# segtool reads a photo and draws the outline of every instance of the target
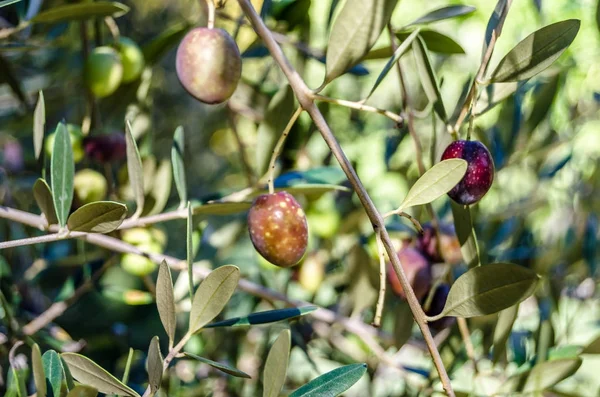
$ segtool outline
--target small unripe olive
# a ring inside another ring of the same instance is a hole
[[[129,38],[121,36],[116,46],[120,56],[123,68],[123,74],[122,81],[125,83],[131,82],[139,78],[143,70],[145,63],[144,56],[140,48],[135,41]]]
[[[103,200],[106,196],[108,188],[107,182],[104,176],[97,171],[90,169],[84,169],[77,172],[74,176],[74,192],[79,205],[84,205],[93,202]]]
[[[431,286],[432,279],[431,268],[429,263],[425,257],[416,249],[412,247],[403,247],[396,253],[409,282],[415,293],[416,297],[420,300],[426,296]],[[391,263],[388,263],[387,275],[393,291],[403,299],[407,298],[405,292],[395,272]]]
[[[248,214],[248,227],[251,240],[257,251],[266,259],[273,264],[282,267],[290,267],[296,265],[302,258],[306,250],[308,242],[308,228],[305,214],[302,208],[292,195],[286,192],[280,192],[271,194],[265,194],[256,198]]]
[[[97,97],[101,98],[106,97],[115,92],[121,83],[123,76],[123,67],[120,55],[115,49],[107,46],[96,47],[89,55],[84,66],[84,74],[86,83],[91,92]]]
[[[84,156],[84,152],[82,144],[83,133],[80,127],[76,125],[72,124],[67,124],[66,127],[68,132],[69,132],[74,162],[77,163],[82,160]],[[50,133],[45,139],[45,150],[48,157],[51,157],[53,152],[55,137],[55,133]]]
[[[121,261],[121,267],[126,271],[131,274],[139,276],[144,276],[153,272],[157,266],[154,262],[145,256],[134,254],[123,254]],[[162,253],[162,248],[159,244],[152,242],[138,245],[137,247],[144,252],[149,253]]]
[[[193,96],[202,102],[209,104],[215,104],[224,102],[234,93],[241,76],[242,61],[238,47],[233,39],[225,30],[201,27],[189,31],[179,45],[176,56],[176,69],[178,78],[185,89]]]
[[[325,276],[325,269],[327,254],[322,251],[308,255],[301,264],[298,273],[298,281],[303,288],[313,294],[317,292]]]

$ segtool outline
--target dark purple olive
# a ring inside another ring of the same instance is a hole
[[[241,76],[242,63],[240,53],[236,43],[233,39],[225,30],[201,27],[189,31],[179,45],[176,56],[176,69],[178,78],[185,89],[193,96],[202,102],[209,104],[222,103],[231,97],[237,86]]]
[[[248,214],[248,227],[251,240],[257,252],[272,264],[282,267],[290,267],[296,265],[302,258],[306,250],[308,242],[308,228],[305,214],[299,203],[287,191],[270,194],[265,194],[256,198]]]
[[[450,286],[447,284],[440,284],[435,291],[429,309],[425,312],[429,316],[433,316],[437,315],[442,312],[446,303],[450,289]],[[430,328],[436,331],[440,331],[451,326],[455,323],[456,319],[453,317],[443,317],[438,320],[430,322],[429,325]]]
[[[439,232],[440,238],[439,251],[437,244],[437,236],[434,227],[430,224],[423,225],[423,233],[419,236],[417,244],[418,249],[433,263],[440,263],[444,262],[453,265],[463,262],[460,244],[456,235],[453,224],[441,223]]]
[[[126,143],[124,134],[117,132],[109,134],[104,134],[89,136],[84,139],[84,149],[87,157],[93,159],[98,162],[103,163],[125,160],[126,154]]]
[[[468,168],[464,177],[448,194],[453,200],[460,204],[465,205],[473,204],[480,200],[487,192],[491,187],[494,177],[494,165],[492,157],[489,151],[482,143],[478,141],[459,140],[453,142],[447,147],[442,155],[442,160],[457,158],[464,159],[468,164]]]
[[[432,277],[430,265],[428,261],[417,249],[410,247],[402,247],[397,253],[398,258],[413,290],[419,300],[426,296],[431,286]],[[402,298],[406,300],[406,294],[390,262],[388,264],[387,274],[393,291]]]

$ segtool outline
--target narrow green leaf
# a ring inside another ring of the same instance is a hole
[[[423,40],[429,51],[444,54],[465,54],[464,49],[453,39],[446,35],[434,30],[424,29],[420,29],[419,35]],[[396,32],[396,36],[403,42],[412,35],[411,31],[402,30],[402,31]]]
[[[426,44],[420,36],[418,39],[413,42],[412,46],[418,71],[420,78],[421,84],[430,102],[432,102],[436,113],[444,123],[448,123],[448,119],[436,75],[430,60]]]
[[[240,275],[239,268],[231,265],[226,265],[218,268],[210,273],[199,286],[195,293],[190,314],[189,331],[195,333],[212,320],[221,312],[233,294],[237,286]]]
[[[171,272],[166,262],[163,260],[159,267],[158,276],[156,286],[156,301],[160,319],[169,338],[171,347],[174,343],[176,327],[176,311]]]
[[[328,83],[345,72],[360,61],[370,50],[389,21],[398,0],[347,0],[333,24],[328,43],[326,57],[326,73],[323,85]]]
[[[151,341],[149,346],[147,362],[147,369],[149,380],[149,384],[152,394],[155,394],[160,388],[162,378],[163,370],[163,358],[160,349],[159,340],[158,336],[154,336]]]
[[[486,29],[482,51],[481,59],[484,60],[487,51],[493,36],[496,40],[499,38],[503,28],[504,23],[510,7],[512,0],[498,0],[495,8],[488,22]]]
[[[585,347],[581,354],[600,354],[600,336],[598,336],[598,337]]]
[[[270,101],[264,118],[258,127],[257,136],[256,159],[257,175],[263,175],[267,170],[271,156],[277,141],[285,127],[289,121],[294,111],[294,95],[293,91],[289,85],[285,83],[277,92]]]
[[[64,380],[64,372],[60,358],[57,352],[53,350],[47,350],[42,356],[42,362],[43,368],[47,382],[51,386],[52,392],[54,396],[60,396],[61,387]]]
[[[540,277],[533,271],[522,266],[508,263],[495,263],[473,268],[466,272],[455,281],[451,288],[443,311],[438,315],[431,318],[432,321],[447,316],[461,317],[466,318],[492,314],[521,302],[532,294]]]
[[[242,202],[209,202],[205,204],[199,205],[193,207],[193,215],[229,215],[246,211],[251,207],[252,203],[251,201],[246,201]]]
[[[185,149],[184,130],[182,126],[178,126],[175,131],[171,151],[171,158],[174,178],[176,187],[180,200],[180,208],[183,208],[186,204],[188,200],[185,170],[184,157]]]
[[[116,378],[93,361],[86,357],[76,353],[62,353],[61,356],[68,366],[75,379],[81,383],[96,388],[99,392],[107,394],[115,394],[123,396],[139,397],[139,394],[121,382]]]
[[[0,8],[2,8],[9,5],[14,4],[21,1],[22,0],[2,0],[4,1],[0,1]]]
[[[417,29],[409,35],[401,44],[396,50],[393,55],[386,64],[380,73],[376,81],[368,94],[365,99],[366,100],[371,97],[371,96],[392,68],[398,61],[403,54],[409,49],[412,42],[417,36],[419,33],[419,29]]]
[[[67,364],[66,363],[61,356],[61,365],[64,372],[66,385],[67,385],[67,392],[75,387],[74,379]]]
[[[58,223],[56,212],[52,195],[50,188],[44,179],[38,178],[34,184],[33,188],[33,192],[34,198],[38,206],[42,212],[45,216],[48,224],[50,225]]]
[[[473,226],[469,206],[460,205],[451,200],[451,205],[456,233],[458,239],[461,246],[461,252],[464,260],[470,269],[480,264],[480,258],[477,237]]]
[[[238,377],[243,378],[251,379],[251,376],[242,371],[241,371],[236,368],[223,364],[189,353],[185,352],[184,353],[186,356],[211,366],[230,375]]]
[[[276,188],[275,191],[282,191],[284,190],[291,194],[295,195],[300,194],[317,198],[326,193],[332,191],[345,191],[347,192],[351,190],[345,186],[326,184],[297,184],[282,188]]]
[[[562,359],[544,362],[533,367],[528,376],[522,389],[522,393],[529,395],[542,391],[555,385],[559,382],[571,376],[578,370],[582,363],[581,358],[573,358],[571,359]]]
[[[497,82],[505,82],[523,80],[528,79],[541,72],[549,66],[566,50],[576,37],[580,27],[580,20],[571,19],[555,23],[547,26],[533,33],[519,43],[502,59],[495,70],[492,75],[492,81]]]
[[[144,195],[143,172],[141,159],[136,142],[132,134],[132,129],[130,121],[126,119],[126,134],[127,156],[127,166],[129,178],[136,202],[137,208],[134,217],[139,216],[143,210],[144,206]]]
[[[101,18],[109,16],[116,18],[126,14],[129,10],[129,7],[121,3],[105,1],[97,1],[93,3],[70,4],[52,7],[51,9],[40,13],[30,20],[33,23],[57,23],[67,21],[96,18]]]
[[[26,368],[20,368],[12,365],[11,362],[10,368],[10,372],[12,375],[11,389],[15,391],[18,397],[28,397],[27,390],[25,383],[25,381],[27,374]]]
[[[506,349],[506,344],[510,335],[514,323],[517,317],[519,305],[517,304],[501,311],[498,315],[498,320],[494,330],[493,341],[493,362],[497,363]]]
[[[429,203],[451,190],[465,175],[467,168],[467,162],[462,159],[449,159],[437,163],[420,177],[411,188],[400,206],[402,210],[410,207]]]
[[[477,116],[485,113],[515,93],[519,86],[518,82],[511,82],[509,83],[501,83],[489,84],[483,89],[479,98],[474,106],[473,114]]]
[[[78,209],[68,218],[67,225],[70,231],[77,231],[95,233],[108,233],[114,231],[121,225],[127,214],[127,206],[121,203],[109,201],[94,202],[84,205]]]
[[[66,126],[61,121],[56,128],[55,137],[51,161],[51,186],[54,206],[56,210],[56,217],[61,228],[65,226],[72,202],[73,194],[74,165],[72,148],[70,140],[70,135],[67,131]]]
[[[539,91],[535,92],[533,108],[523,127],[523,132],[521,133],[528,135],[534,131],[542,121],[546,120],[557,93],[558,89],[560,75],[556,74],[550,78],[547,82],[545,82]]]
[[[144,59],[149,66],[153,65],[159,61],[169,50],[177,45],[192,26],[186,22],[180,22],[163,30],[159,35],[152,39],[146,44],[142,48]]]
[[[291,345],[291,336],[290,331],[286,329],[281,332],[275,341],[268,354],[265,364],[263,376],[263,397],[278,397],[285,381],[287,370]]]
[[[245,317],[237,317],[205,325],[205,328],[230,327],[253,325],[269,323],[296,318],[311,313],[319,308],[316,306],[303,306],[305,307],[280,309],[253,313]]]
[[[32,366],[34,381],[36,388],[36,397],[46,397],[47,393],[46,377],[44,370],[44,366],[40,349],[37,343],[33,345],[31,354]]]
[[[475,7],[463,5],[454,5],[450,6],[447,6],[430,12],[419,18],[407,25],[408,26],[422,24],[428,24],[434,22],[466,15],[473,13],[476,9]]]
[[[365,373],[367,369],[367,365],[363,363],[361,364],[352,364],[337,368],[313,380],[291,393],[289,397],[335,397],[341,394],[358,382]]]
[[[186,252],[189,287],[189,291],[190,299],[193,299],[194,292],[193,273],[194,246],[193,239],[193,215],[191,205],[188,201],[187,208],[187,222],[186,245]]]
[[[45,112],[45,105],[43,93],[42,91],[39,91],[39,95],[37,104],[34,111],[33,122],[33,139],[35,158],[38,159],[41,153],[43,145],[45,126],[46,121]]]
[[[133,348],[129,348],[128,356],[127,359],[122,379],[122,383],[124,384],[128,383],[130,371],[134,353],[134,349]]]
[[[97,397],[98,393],[98,390],[92,387],[84,385],[76,385],[67,395],[67,397]]]
[[[170,196],[172,184],[172,177],[171,164],[169,160],[165,159],[160,162],[153,176],[154,181],[151,188],[150,196],[152,199],[153,205],[146,215],[153,215],[161,213],[164,209]]]

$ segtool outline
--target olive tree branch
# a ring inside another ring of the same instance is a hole
[[[382,217],[367,192],[319,109],[314,102],[315,96],[289,62],[276,42],[271,33],[254,9],[249,0],[237,0],[242,9],[251,23],[256,33],[261,37],[272,56],[286,76],[301,106],[308,112],[319,131],[351,183],[369,218],[376,233],[380,233],[382,241],[394,269],[406,293],[408,302],[414,317],[422,333],[445,391],[450,397],[454,395],[450,380],[425,319],[425,315],[402,267],[386,228]]]
[[[274,181],[275,163],[281,151],[287,137],[291,129],[302,112],[302,107],[298,107],[291,117],[283,131],[280,136],[273,150],[271,158],[269,163],[268,170],[268,188],[269,194],[274,194]]]
[[[404,122],[404,118],[397,114],[387,110],[374,107],[358,102],[354,102],[341,99],[332,98],[318,94],[312,94],[309,96],[316,100],[331,103],[338,105],[343,106],[354,109],[373,113],[377,113],[382,115],[386,117],[395,122],[398,126],[402,126]]]
[[[386,289],[386,267],[384,255],[385,250],[382,243],[381,238],[381,232],[376,234],[377,251],[379,259],[380,285],[378,299],[376,307],[376,313],[374,318],[373,325],[380,328],[382,314],[384,306]]]

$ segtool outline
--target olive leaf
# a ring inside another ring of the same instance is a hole
[[[69,4],[54,7],[38,14],[29,21],[33,23],[57,23],[67,21],[111,16],[116,18],[126,14],[129,10],[129,7],[121,3],[106,1],[97,1],[92,3]]]
[[[331,396],[338,396],[347,390],[360,380],[367,370],[367,365],[363,363],[358,364],[353,364],[340,367],[320,376],[301,387],[289,395],[289,397],[308,397]]]
[[[389,21],[398,0],[347,0],[333,24],[329,38],[326,55],[326,73],[323,86],[342,74],[355,65],[368,53]]]
[[[68,366],[75,379],[81,383],[96,388],[99,392],[107,394],[115,394],[123,396],[139,397],[139,394],[124,384],[89,358],[76,353],[62,353],[61,356]]]
[[[288,365],[291,343],[291,336],[290,331],[286,329],[281,332],[270,349],[265,364],[263,376],[263,397],[278,397],[285,381]]]
[[[176,310],[173,289],[173,285],[171,273],[167,263],[163,260],[159,267],[156,285],[156,303],[160,318],[164,328],[169,338],[170,346],[172,346],[174,342],[176,327]]]
[[[98,390],[92,387],[84,385],[76,385],[67,395],[67,397],[96,397],[98,394]]]
[[[508,263],[496,263],[472,268],[457,279],[451,287],[445,306],[441,313],[432,317],[428,317],[428,321],[434,321],[447,316],[452,316],[466,318],[492,314],[521,302],[532,294],[539,280],[539,276],[531,270],[522,266]]]
[[[519,83],[515,82],[511,82],[507,83],[496,83],[487,85],[482,91],[477,101],[474,106],[473,112],[474,116],[477,116],[485,113],[515,93],[519,87]]]
[[[476,8],[472,6],[460,5],[451,5],[430,12],[419,18],[407,25],[408,26],[422,24],[426,24],[443,20],[457,17],[467,15],[474,12]]]
[[[519,305],[517,304],[503,310],[498,315],[498,320],[494,329],[493,342],[493,362],[498,362],[506,348],[506,344],[510,335],[512,328],[517,317]]]
[[[186,356],[211,366],[230,375],[242,378],[250,379],[251,376],[242,371],[241,371],[236,368],[223,364],[189,353],[185,352],[184,353]]]
[[[134,217],[138,216],[142,213],[144,206],[144,188],[143,169],[141,159],[135,139],[132,134],[132,128],[130,120],[126,120],[126,126],[127,166],[129,179],[134,195],[137,207]]]
[[[43,371],[45,375],[46,381],[47,386],[49,382],[49,385],[54,396],[60,396],[60,393],[63,381],[65,377],[64,371],[60,357],[56,351],[52,350],[48,350],[42,355],[42,359]]]
[[[478,247],[477,237],[473,225],[469,206],[461,205],[451,200],[451,205],[456,233],[458,239],[461,246],[461,252],[464,260],[470,269],[480,264],[479,245]]]
[[[187,22],[179,22],[162,31],[159,35],[152,39],[146,44],[142,48],[143,55],[145,60],[148,65],[153,65],[161,59],[163,55],[167,53],[169,49],[177,45],[189,30],[192,26]]]
[[[528,79],[541,72],[549,66],[566,50],[576,37],[580,27],[580,20],[571,19],[555,23],[542,28],[528,36],[513,48],[500,62],[492,74],[491,80],[494,82],[506,82],[524,80]]]
[[[585,347],[581,353],[582,354],[600,354],[600,336],[599,336]]]
[[[403,210],[410,207],[429,203],[451,190],[465,175],[467,168],[467,162],[462,159],[448,159],[437,163],[420,177],[411,188],[399,208]]]
[[[122,383],[127,384],[128,382],[129,376],[131,369],[132,359],[133,361],[134,350],[133,348],[129,348],[128,356],[127,359],[122,379]]]
[[[429,29],[421,29],[418,34],[423,40],[429,51],[444,54],[465,54],[465,51],[460,44],[450,37],[437,31]],[[412,34],[410,31],[403,30],[396,33],[396,37],[403,42]]]
[[[188,275],[189,287],[189,291],[190,299],[193,299],[194,290],[193,273],[194,246],[193,239],[193,215],[191,205],[188,201],[187,210],[187,220],[186,224],[187,228],[186,239],[186,255]]]
[[[205,325],[206,328],[226,327],[224,326],[232,327],[271,323],[284,320],[296,318],[311,313],[319,308],[316,306],[303,306],[305,307],[293,308],[279,309],[253,313],[245,317],[237,317]]]
[[[503,28],[504,23],[508,13],[512,0],[498,0],[495,8],[487,23],[481,58],[483,61],[488,50],[490,44],[493,36],[497,40],[501,33]]]
[[[228,215],[243,212],[247,210],[251,207],[252,203],[253,202],[247,201],[243,202],[210,202],[205,204],[199,205],[194,206],[192,211],[194,215]]]
[[[2,0],[4,1],[0,1],[0,8],[22,1],[23,0]]]
[[[150,193],[150,200],[152,204],[147,213],[147,215],[153,215],[161,213],[164,209],[170,196],[172,183],[172,179],[171,162],[165,159],[160,162],[153,175],[154,182],[153,182]]]
[[[59,223],[57,218],[52,195],[50,188],[44,179],[38,178],[34,184],[33,188],[33,192],[34,198],[38,206],[42,212],[45,216],[48,224],[50,225]]]
[[[567,359],[560,359],[543,362],[536,365],[530,370],[518,374],[510,377],[501,386],[496,394],[508,394],[517,392],[521,395],[535,395],[553,386],[574,374],[581,365],[583,361],[579,358],[569,358]]]
[[[420,79],[421,84],[429,100],[433,105],[434,110],[441,120],[447,123],[448,119],[447,115],[441,94],[439,84],[429,56],[427,47],[423,39],[420,36],[417,40],[413,41],[412,47]]]
[[[185,147],[184,130],[182,126],[178,126],[175,131],[171,151],[171,157],[173,173],[174,178],[177,191],[180,198],[180,208],[183,208],[186,204],[188,200],[184,160]]]
[[[51,188],[54,205],[58,222],[61,227],[65,226],[71,206],[73,195],[74,165],[72,148],[69,134],[64,123],[60,122],[56,128],[55,137],[51,161]]]
[[[121,203],[109,201],[100,201],[87,204],[81,207],[68,217],[67,225],[70,231],[77,231],[95,233],[108,233],[114,231],[121,225],[127,214],[127,206]]]
[[[160,349],[159,340],[158,336],[154,336],[151,341],[148,349],[147,368],[150,389],[152,394],[156,393],[160,388],[162,378],[163,370],[163,358]]]
[[[33,374],[34,381],[36,388],[36,393],[37,397],[46,397],[47,393],[46,377],[45,375],[41,352],[38,344],[36,342],[32,348],[31,358]]]
[[[33,139],[35,158],[38,160],[42,151],[46,119],[45,114],[45,105],[43,92],[39,90],[39,95],[37,104],[34,111],[33,122]]]
[[[189,332],[194,333],[215,318],[223,309],[233,294],[237,286],[240,276],[239,268],[231,265],[226,265],[213,270],[202,282],[196,291],[192,303],[189,324]]]

